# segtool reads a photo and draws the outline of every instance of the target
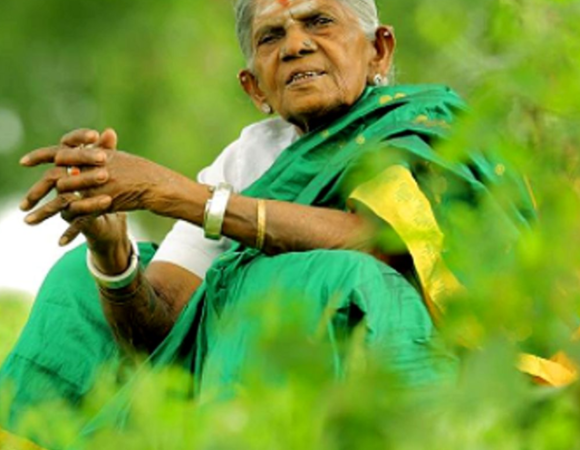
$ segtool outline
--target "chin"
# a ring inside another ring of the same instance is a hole
[[[309,131],[315,128],[331,121],[345,112],[351,106],[337,99],[319,99],[305,99],[299,102],[295,102],[280,112],[281,117],[287,121],[299,127],[305,131]]]

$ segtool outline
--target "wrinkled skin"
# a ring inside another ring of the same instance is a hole
[[[386,75],[390,67],[394,46],[393,31],[386,27],[377,28],[377,44],[372,46],[359,27],[352,26],[359,21],[352,11],[343,4],[334,0],[297,0],[282,2],[275,0],[257,0],[255,6],[255,16],[252,29],[252,43],[254,54],[253,70],[241,71],[240,76],[243,87],[258,106],[267,103],[286,120],[298,126],[302,131],[306,131],[333,118],[348,109],[361,95],[366,85],[371,83],[376,74]],[[312,71],[316,76],[295,80],[292,75]]]

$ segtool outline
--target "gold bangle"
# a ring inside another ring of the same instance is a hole
[[[266,229],[266,204],[264,199],[257,199],[257,226],[256,247],[258,250],[262,250],[264,246],[265,241]]]

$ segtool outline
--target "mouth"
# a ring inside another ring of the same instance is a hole
[[[321,71],[307,70],[309,71],[297,71],[292,73],[288,78],[286,82],[286,86],[289,86],[301,84],[309,82],[324,76],[327,72]]]

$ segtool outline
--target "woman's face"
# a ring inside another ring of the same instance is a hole
[[[362,30],[357,17],[350,9],[337,0],[255,0],[255,12],[252,30],[252,44],[254,52],[253,71],[242,71],[240,78],[244,88],[258,105],[266,102],[284,118],[306,131],[318,123],[342,111],[354,103],[362,93],[368,80],[378,73],[385,73],[379,60],[386,57],[389,65],[393,44],[391,37],[388,55],[379,55],[375,44],[367,39]]]

